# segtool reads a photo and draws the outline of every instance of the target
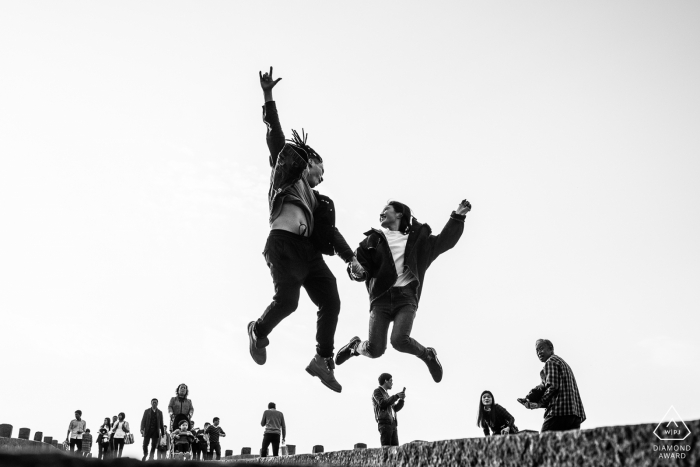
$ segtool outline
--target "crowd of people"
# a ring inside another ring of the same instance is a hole
[[[221,449],[220,438],[225,437],[226,433],[220,425],[220,417],[215,417],[198,429],[193,419],[194,407],[189,397],[189,388],[185,383],[178,385],[175,396],[171,398],[168,407],[170,422],[169,426],[163,423],[163,413],[158,407],[159,402],[157,398],[151,399],[151,406],[144,411],[140,425],[140,434],[143,439],[143,461],[148,460],[171,458],[184,458],[196,460],[221,460]],[[99,428],[95,443],[98,449],[97,459],[121,458],[125,444],[134,444],[135,438],[125,414],[121,412],[118,416],[106,417]],[[261,454],[266,455],[268,447],[272,444],[274,456],[278,455],[280,439],[283,443],[286,435],[286,426],[282,412],[277,411],[274,403],[270,403],[263,414],[262,424],[264,430]],[[75,419],[70,422],[64,447],[72,453],[87,457],[91,455],[93,438],[80,410],[76,410]]]

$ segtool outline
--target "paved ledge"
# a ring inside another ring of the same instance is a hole
[[[513,436],[504,436],[425,442],[419,441],[392,448],[362,449],[314,454],[301,454],[294,456],[260,458],[234,461],[263,464],[308,465],[312,464],[369,467],[391,466],[396,467],[443,467],[447,466],[492,467],[545,467],[574,466],[579,467],[620,466],[639,467],[666,466],[683,467],[700,465],[700,420],[686,422],[691,434],[684,441],[660,441],[653,433],[658,424],[604,427],[578,431],[540,434],[525,433]],[[672,449],[662,453],[659,449]]]

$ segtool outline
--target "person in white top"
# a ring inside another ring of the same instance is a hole
[[[113,457],[122,457],[122,453],[125,442],[125,438],[126,434],[130,432],[129,423],[125,419],[125,415],[122,411],[118,416],[118,421],[114,425],[112,429],[114,434],[114,453]]]
[[[77,446],[77,453],[80,455],[82,451],[82,436],[85,431],[86,427],[86,422],[81,419],[82,414],[82,410],[75,410],[75,419],[70,422],[67,434],[66,442],[69,442],[70,448],[72,454]]]
[[[363,342],[356,336],[337,352],[335,363],[339,366],[353,356],[362,355],[372,358],[380,357],[386,350],[389,325],[392,321],[391,345],[398,351],[414,355],[425,362],[435,382],[441,382],[443,371],[434,348],[423,346],[411,337],[411,333],[427,269],[438,256],[456,245],[463,232],[466,215],[471,209],[471,204],[464,199],[451,214],[449,220],[439,235],[433,235],[430,227],[417,221],[413,216],[409,207],[397,201],[391,201],[383,209],[379,217],[382,229],[372,229],[365,233],[366,237],[360,244],[355,254],[365,273],[358,274],[349,267],[347,272],[354,281],[365,281],[370,300],[369,339]]]

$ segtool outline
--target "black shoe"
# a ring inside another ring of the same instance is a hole
[[[357,355],[357,348],[361,342],[359,337],[356,336],[351,339],[349,343],[342,347],[337,353],[335,359],[335,365],[341,365],[350,358]]]
[[[342,387],[335,378],[333,370],[335,366],[332,357],[324,358],[316,354],[310,363],[306,368],[306,370],[310,375],[318,377],[325,386],[334,391],[339,393],[342,391]]]
[[[443,369],[436,355],[436,352],[434,348],[428,347],[426,349],[425,356],[421,358],[427,365],[433,379],[437,383],[441,382],[443,375]]]
[[[249,348],[251,356],[256,363],[261,365],[265,364],[266,360],[266,351],[265,347],[270,344],[268,338],[256,338],[254,330],[255,321],[253,321],[248,324]]]

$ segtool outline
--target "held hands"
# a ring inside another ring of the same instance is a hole
[[[460,215],[464,215],[470,211],[472,207],[470,203],[465,199],[458,205],[458,207],[455,211],[456,213]]]
[[[362,279],[366,274],[366,272],[359,262],[358,262],[356,257],[353,256],[352,260],[349,264],[350,271],[352,275],[355,279]]]
[[[273,67],[270,67],[269,75],[266,71],[266,73],[259,72],[260,80],[260,84],[263,91],[265,93],[271,92],[274,87],[282,78],[275,79],[274,81],[272,77],[273,71]]]
[[[505,435],[509,433],[510,429],[507,426],[501,430],[501,435]]]

